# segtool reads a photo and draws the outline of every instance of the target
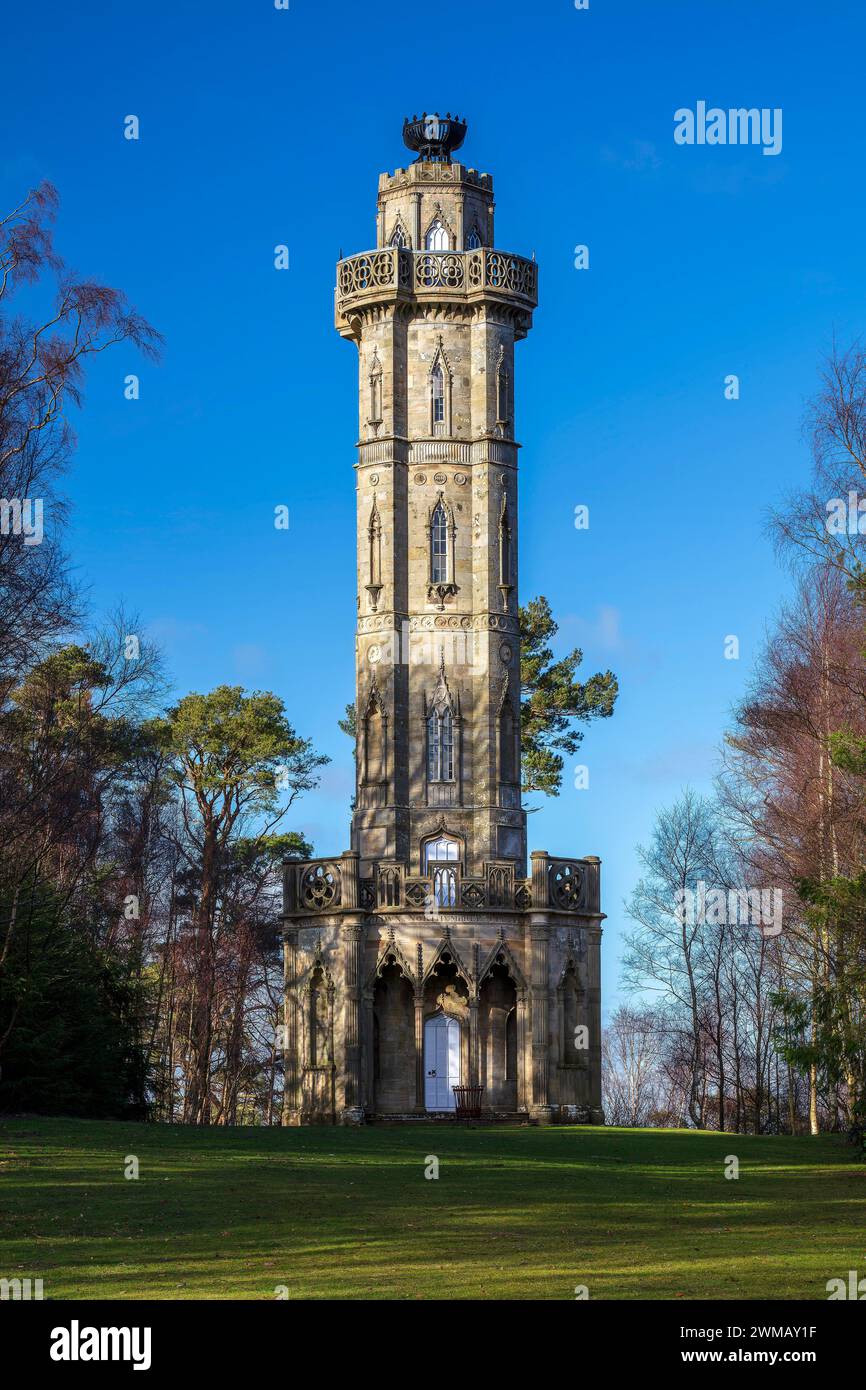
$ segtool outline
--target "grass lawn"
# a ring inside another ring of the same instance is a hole
[[[349,1129],[194,1129],[28,1117],[0,1119],[0,1277],[41,1277],[49,1298],[272,1299],[283,1284],[290,1298],[403,1299],[573,1299],[576,1285],[587,1284],[592,1299],[755,1298],[824,1299],[826,1280],[863,1267],[866,1254],[866,1168],[843,1141],[577,1127],[460,1129],[444,1125]],[[724,1179],[724,1159],[731,1153],[740,1158],[739,1180]],[[139,1180],[124,1178],[126,1155],[140,1159]],[[439,1180],[424,1179],[426,1156],[439,1158]]]

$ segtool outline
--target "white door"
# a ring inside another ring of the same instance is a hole
[[[424,1039],[425,1077],[425,1106],[428,1111],[450,1111],[455,1109],[456,1103],[452,1087],[460,1084],[460,1027],[455,1019],[439,1015],[425,1022]]]

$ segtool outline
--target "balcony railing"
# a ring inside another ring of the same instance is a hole
[[[386,914],[393,911],[422,911],[430,915],[463,911],[506,912],[544,910],[559,913],[597,914],[600,910],[600,860],[593,858],[555,859],[540,851],[532,854],[532,876],[528,879],[515,879],[513,862],[505,861],[485,863],[483,876],[463,876],[458,866],[439,865],[428,876],[409,875],[404,864],[392,861],[376,863],[372,878],[359,877],[359,855],[349,852],[334,860],[286,861],[284,865],[284,900],[286,916],[305,917],[362,910]]]
[[[401,248],[384,248],[340,260],[338,267],[336,298],[338,314],[343,314],[349,307],[382,299],[424,297],[445,292],[471,298],[477,295],[495,295],[514,301],[529,309],[537,305],[537,266],[534,261],[490,248],[482,248],[465,252],[416,252]]]

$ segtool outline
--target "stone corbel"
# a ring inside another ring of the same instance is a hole
[[[456,583],[451,582],[447,583],[430,584],[428,587],[427,596],[429,601],[437,600],[437,607],[440,611],[444,611],[446,599],[456,596],[459,591],[459,587]]]

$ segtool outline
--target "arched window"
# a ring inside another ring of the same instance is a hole
[[[374,500],[368,527],[369,553],[369,576],[366,588],[370,596],[373,612],[377,611],[378,599],[382,588],[381,565],[381,522],[377,506]]]
[[[460,845],[456,839],[443,834],[426,843],[424,871],[433,878],[433,894],[437,906],[455,906],[457,901],[456,865],[459,860]]]
[[[507,509],[504,499],[499,525],[499,561],[500,577],[499,582],[501,587],[511,587],[511,529]]]
[[[432,711],[427,720],[428,736],[428,781],[433,782],[446,782],[454,780],[454,741],[453,718],[450,710],[446,709],[441,712]]]
[[[441,219],[436,218],[431,224],[427,232],[425,240],[425,247],[428,251],[439,252],[446,252],[450,250],[450,241],[448,233]]]
[[[374,351],[369,379],[370,397],[370,407],[369,424],[380,425],[382,421],[382,368],[375,350]]]
[[[449,579],[448,570],[448,518],[444,504],[440,501],[436,506],[431,517],[430,532],[430,565],[431,583],[436,584],[447,583]]]
[[[513,711],[510,701],[506,700],[500,713],[499,727],[500,743],[500,781],[504,783],[512,783],[516,781],[515,756],[515,724]]]
[[[317,966],[310,980],[308,1026],[309,1054],[309,1064],[314,1067],[325,1065],[329,1060],[329,1036],[327,988],[322,966]]]
[[[477,227],[473,226],[466,240],[466,250],[479,250],[482,244],[480,236],[478,232]]]
[[[459,861],[460,855],[460,842],[452,836],[442,834],[426,842],[425,851],[425,872],[428,872],[431,866],[436,863],[448,862],[455,863]]]
[[[561,1036],[561,1063],[565,1065],[579,1065],[587,1055],[576,1047],[576,1030],[584,1022],[583,1013],[583,994],[574,963],[570,962],[560,982],[559,990],[562,1025]]]
[[[503,366],[500,366],[496,378],[496,424],[505,425],[509,422],[509,375]]]
[[[377,507],[374,503],[370,518],[368,530],[370,545],[370,585],[381,585],[381,523]]]
[[[432,410],[432,417],[434,426],[445,421],[445,379],[441,363],[437,363],[431,374]]]
[[[386,770],[385,722],[378,703],[374,703],[367,712],[364,723],[365,745],[365,783],[376,784],[385,780]]]
[[[398,222],[391,236],[389,246],[396,248],[405,249],[408,244],[407,236],[401,224]]]

